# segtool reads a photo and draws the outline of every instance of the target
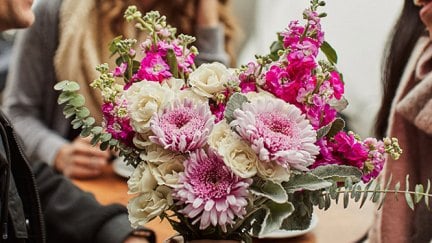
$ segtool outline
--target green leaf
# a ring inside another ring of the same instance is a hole
[[[112,137],[112,135],[108,133],[105,133],[100,136],[100,140],[101,142],[105,142],[109,141]]]
[[[326,136],[329,137],[334,137],[338,132],[342,131],[345,126],[345,122],[344,120],[340,118],[336,118],[332,123],[332,125],[329,132],[328,132]]]
[[[383,195],[380,203],[378,207],[378,210],[381,209],[382,205],[383,206],[387,193],[390,188],[390,187],[392,180],[392,173],[389,178],[385,187]]]
[[[417,184],[415,187],[415,189],[414,200],[416,204],[419,203],[423,196],[424,190],[423,185],[421,184]]]
[[[80,87],[78,83],[74,81],[65,80],[58,83],[54,86],[54,89],[58,91],[68,91],[72,92],[77,91],[81,88]]]
[[[75,107],[82,107],[85,103],[85,99],[83,95],[79,94],[75,95],[69,102],[69,104]]]
[[[357,168],[352,166],[338,165],[326,165],[324,166],[320,166],[311,171],[312,174],[322,179],[332,179],[332,180],[337,182],[341,182],[345,181],[346,178],[349,178],[355,183],[360,181],[362,176],[362,172]]]
[[[301,174],[292,175],[289,181],[288,182],[284,182],[282,185],[288,193],[305,190],[315,191],[318,190],[328,188],[333,184],[317,176],[310,173],[303,173]]]
[[[333,137],[335,135],[345,127],[345,123],[343,119],[339,118],[336,118],[333,122],[322,127],[317,131],[317,139],[319,139],[325,136],[329,137]]]
[[[85,129],[84,127],[80,134],[80,136],[84,137],[88,137],[91,133],[91,127],[86,127]]]
[[[294,207],[292,203],[288,202],[282,204],[278,204],[271,201],[268,201],[264,206],[267,210],[267,212],[264,218],[259,235],[263,236],[272,232],[276,230],[280,229],[281,226],[284,220],[288,218],[294,211]]]
[[[268,198],[273,201],[277,203],[284,203],[288,201],[288,196],[282,185],[271,181],[260,181],[259,183],[255,183],[250,186],[249,188],[253,194],[264,197]]]
[[[179,75],[178,64],[176,56],[173,50],[172,49],[168,49],[167,54],[167,61],[170,68],[171,72],[175,78],[179,78]]]
[[[91,133],[94,134],[100,134],[103,130],[103,128],[99,126],[95,126],[97,127],[93,127],[91,130]]]
[[[88,108],[84,107],[81,107],[77,109],[76,116],[80,118],[80,119],[84,119],[88,117],[90,114],[90,112]]]
[[[429,179],[427,181],[427,186],[425,192],[425,193],[429,194],[430,189],[431,187],[431,183]],[[429,196],[425,196],[425,203],[428,209],[429,209]]]
[[[406,178],[406,186],[405,191],[404,195],[405,193],[405,198],[408,205],[413,211],[414,209],[414,205],[412,197],[410,193],[409,192],[409,175],[407,175]]]
[[[83,120],[83,121],[86,126],[92,126],[95,122],[95,118],[91,117],[88,117]]]
[[[241,108],[243,103],[246,102],[248,102],[248,100],[245,96],[240,93],[234,93],[230,98],[227,103],[226,108],[224,114],[224,116],[228,124],[232,121],[234,120],[234,114],[233,114],[236,109]]]
[[[98,134],[93,134],[93,138],[92,136],[91,143],[92,145],[96,145],[99,141],[99,139],[102,134],[100,133]]]
[[[307,229],[310,225],[313,212],[313,205],[312,205],[309,197],[310,193],[306,192],[299,192],[294,194],[291,194],[290,201],[294,206],[295,210],[287,219],[285,219],[281,226],[281,229],[288,230],[302,230]]]
[[[320,48],[321,50],[325,55],[330,63],[335,64],[337,63],[338,59],[337,53],[336,52],[330,44],[326,41],[324,41]]]
[[[59,96],[57,100],[57,103],[60,104],[66,103],[68,101],[72,98],[74,97],[73,94],[72,92],[72,94],[69,92],[62,92]]]
[[[100,149],[104,151],[108,149],[109,145],[109,144],[108,140],[107,142],[102,142],[100,145]]]
[[[273,42],[270,47],[270,53],[269,57],[274,61],[278,60],[279,58],[278,52],[284,49],[282,39],[281,41],[278,35],[278,40]]]

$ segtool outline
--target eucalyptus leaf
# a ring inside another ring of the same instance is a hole
[[[234,112],[236,109],[241,108],[243,103],[248,101],[247,97],[243,95],[240,93],[234,93],[230,98],[228,102],[227,103],[226,108],[224,114],[224,116],[228,124],[235,119],[234,116]]]
[[[80,88],[79,84],[78,83],[74,81],[65,80],[58,83],[54,86],[54,89],[58,91],[67,91],[74,92],[79,90]]]
[[[342,181],[343,181],[347,178],[351,179],[353,183],[359,182],[360,181],[362,176],[362,172],[357,168],[352,166],[340,165],[326,165],[324,166],[320,166],[311,171],[312,174],[320,178],[325,179],[331,179],[334,181],[341,181],[340,179],[344,179]]]
[[[90,114],[90,112],[88,108],[84,107],[81,107],[77,109],[76,116],[82,119],[87,118]]]
[[[81,107],[85,104],[85,100],[84,96],[83,96],[80,94],[76,95],[69,101],[69,104],[75,107]]]
[[[73,98],[73,94],[72,96],[70,92],[62,92],[59,96],[57,100],[57,103],[60,104],[66,103],[68,101],[72,98]]]

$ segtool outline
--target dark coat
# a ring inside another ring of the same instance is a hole
[[[133,231],[127,218],[127,211],[124,206],[115,204],[106,206],[100,205],[90,193],[84,192],[72,184],[70,180],[52,170],[46,163],[36,162],[30,164],[23,154],[18,138],[11,125],[0,111],[0,164],[1,208],[0,215],[1,229],[0,242],[46,243],[103,243],[120,243]]]

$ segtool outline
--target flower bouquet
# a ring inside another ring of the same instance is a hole
[[[319,19],[326,15],[317,10],[326,3],[320,0],[312,0],[310,6],[303,14],[304,24],[294,21],[283,31],[278,34],[278,40],[272,45],[270,55],[260,56],[238,69],[230,69],[219,63],[210,63],[196,67],[194,63],[198,50],[192,45],[194,38],[176,32],[158,12],[150,12],[143,16],[133,5],[125,13],[125,18],[147,34],[148,38],[140,43],[133,39],[115,38],[109,48],[116,59],[117,66],[111,69],[106,63],[96,67],[101,76],[92,82],[92,87],[99,89],[104,100],[102,108],[104,120],[101,126],[95,124],[95,119],[91,117],[77,83],[63,80],[54,87],[61,92],[58,100],[64,107],[65,117],[72,118],[72,127],[82,129],[81,136],[92,136],[92,142],[104,149],[116,150],[135,169],[128,181],[129,192],[135,196],[128,203],[129,217],[133,227],[142,226],[156,217],[168,220],[176,231],[187,240],[206,239],[223,239],[251,242],[252,236],[264,235],[275,230],[301,230],[309,227],[314,206],[326,209],[342,195],[345,206],[350,199],[364,202],[367,198],[383,203],[385,192],[399,190],[382,189],[379,183],[371,184],[382,170],[386,155],[398,157],[401,151],[395,138],[387,138],[382,141],[373,138],[361,139],[356,134],[343,130],[345,121],[337,116],[346,106],[342,75],[336,68],[337,54],[325,40]],[[416,188],[415,192],[405,192],[409,205],[419,202],[418,197],[429,193]],[[317,58],[320,51],[325,59]]]

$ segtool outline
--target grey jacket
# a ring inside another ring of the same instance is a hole
[[[70,122],[63,117],[62,107],[57,104],[57,98],[59,93],[53,90],[53,86],[58,82],[53,63],[55,53],[58,45],[59,33],[59,11],[61,4],[61,0],[40,0],[35,8],[36,21],[31,28],[22,31],[18,34],[14,48],[12,61],[3,99],[4,111],[11,120],[19,135],[23,138],[25,153],[32,160],[41,160],[53,165],[55,157],[61,146],[68,142],[66,137],[70,129]],[[197,59],[197,63],[216,61],[227,63],[229,58],[224,50],[223,29],[219,28],[205,29],[198,30],[196,45],[201,52]]]

